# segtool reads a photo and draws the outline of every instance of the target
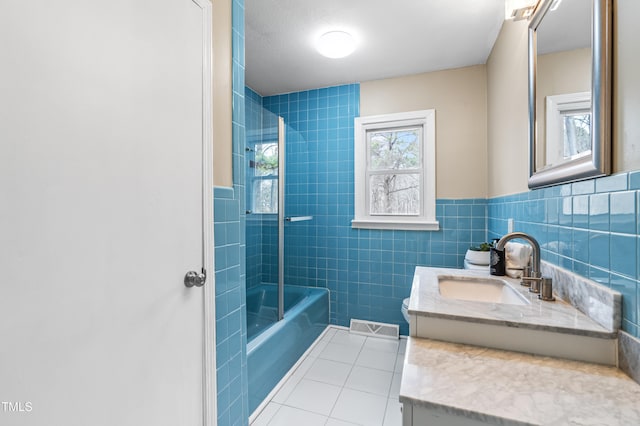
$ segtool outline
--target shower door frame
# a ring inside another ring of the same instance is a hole
[[[284,216],[285,194],[285,125],[283,116],[278,116],[278,212],[277,216],[278,222],[278,322],[284,318],[284,230],[285,214]]]

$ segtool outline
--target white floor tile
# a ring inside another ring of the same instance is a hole
[[[407,338],[396,341],[350,334],[347,330],[329,328],[323,336],[278,391],[271,401],[250,426],[313,426],[317,425],[332,426],[402,426],[402,417],[398,400]]]
[[[326,359],[318,358],[304,376],[306,379],[313,380],[338,386],[342,387],[347,379],[352,368],[352,364],[347,364]]]
[[[400,338],[399,342],[399,346],[398,353],[403,354],[405,354],[406,350],[407,340],[407,338]]]
[[[390,390],[389,397],[390,398],[397,400],[399,399],[399,394],[401,382],[402,374],[400,373],[395,373],[394,372]]]
[[[302,379],[297,385],[293,391],[286,400],[285,405],[316,413],[327,416],[329,415],[340,393],[341,387],[305,379]]]
[[[294,390],[296,386],[313,364],[315,360],[315,358],[306,357],[302,362],[276,394],[272,399],[272,401],[278,403],[283,404]]]
[[[393,373],[385,371],[373,369],[356,365],[349,375],[345,387],[353,389],[376,394],[388,397],[393,377]]]
[[[342,421],[337,419],[329,418],[326,424],[326,426],[358,426],[358,424],[349,422]]]
[[[401,406],[403,405],[396,400],[392,398],[388,399],[383,426],[402,426],[402,417]]]
[[[339,344],[332,342],[327,344],[322,352],[320,353],[319,358],[328,359],[339,362],[350,363],[350,364],[354,363],[357,358],[360,351],[360,347],[352,345],[347,345]]]
[[[308,357],[318,357],[323,350],[330,341],[331,340],[327,340],[321,339],[320,341],[316,343],[316,344],[312,350],[308,355]]]
[[[305,375],[308,370],[313,366],[315,360],[311,358],[307,357],[301,363],[292,375],[297,377],[301,377]]]
[[[361,335],[353,334],[346,330],[337,330],[333,337],[331,341],[332,343],[336,343],[344,345],[350,345],[357,346],[359,349],[364,344],[367,338]]]
[[[283,404],[286,400],[291,394],[301,379],[301,377],[290,377],[284,385],[280,388],[276,394],[272,399],[272,401],[281,404]]]
[[[324,426],[327,420],[327,417],[318,414],[292,407],[286,406],[282,406],[269,423],[269,426],[290,426],[294,425],[315,426]]]
[[[358,365],[371,368],[393,372],[395,367],[396,357],[396,353],[384,352],[380,352],[371,350],[363,349],[357,358],[356,363]]]
[[[251,426],[267,426],[271,420],[282,406],[276,403],[270,402],[263,410],[259,415],[251,424]]]
[[[402,373],[403,369],[404,361],[405,354],[401,354],[399,353],[396,358],[394,369],[394,372],[398,373]]]
[[[363,348],[383,352],[398,353],[399,341],[397,340],[393,340],[374,337],[368,337]]]
[[[345,388],[344,387],[330,417],[362,425],[371,426],[382,426],[388,398],[355,390]]]
[[[336,333],[337,329],[329,327],[323,336],[321,340],[328,341],[330,341]]]

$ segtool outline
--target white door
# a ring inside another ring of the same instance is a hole
[[[203,165],[203,143],[208,150],[206,78],[209,4],[187,0],[0,0],[0,425],[42,426],[202,425],[205,421],[204,391],[208,391],[204,369],[204,290],[213,283],[213,270],[205,287],[186,288],[183,282],[186,271],[200,271],[211,239],[203,245],[203,208],[210,213],[201,188],[208,172]]]

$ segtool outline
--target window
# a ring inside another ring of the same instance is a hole
[[[255,161],[250,161],[249,165],[253,169],[252,190],[252,213],[277,213],[278,203],[278,147],[277,142],[270,142],[268,143],[258,143],[254,145]]]
[[[351,225],[355,228],[423,230],[438,230],[439,226],[435,218],[435,109],[414,112],[355,118],[355,217]]]
[[[545,163],[549,165],[557,165],[572,159],[591,154],[591,92],[577,92],[550,96],[546,97],[546,139],[546,156]],[[542,146],[545,146],[545,138],[540,138],[543,142]]]

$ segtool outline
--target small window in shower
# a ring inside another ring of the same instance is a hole
[[[252,193],[252,210],[254,213],[273,214],[277,213],[278,203],[278,147],[277,142],[268,142],[266,143],[257,143],[254,148],[255,160],[250,162],[250,166],[253,170]]]

